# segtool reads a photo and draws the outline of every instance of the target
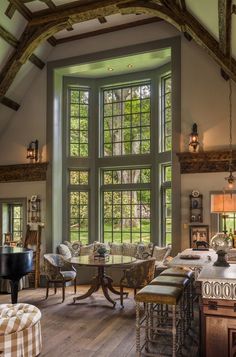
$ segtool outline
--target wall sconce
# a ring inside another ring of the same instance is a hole
[[[27,149],[27,159],[30,159],[30,161],[34,161],[37,162],[38,160],[38,140],[34,140],[36,141],[31,141],[28,146]]]
[[[195,153],[199,151],[199,144],[200,146],[198,139],[197,125],[195,122],[192,127],[192,132],[189,137],[189,151]]]

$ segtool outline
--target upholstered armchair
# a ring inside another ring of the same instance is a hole
[[[122,308],[123,306],[123,297],[124,293],[126,295],[123,290],[125,288],[133,288],[134,290],[134,295],[136,295],[137,289],[140,289],[149,284],[150,281],[154,279],[155,267],[155,258],[151,258],[147,260],[141,260],[136,262],[128,269],[124,270],[124,273],[120,281],[120,301]]]
[[[58,284],[62,286],[62,302],[64,301],[65,297],[65,290],[66,282],[73,281],[74,281],[74,291],[76,294],[76,269],[70,264],[66,262],[65,261],[61,255],[57,254],[44,254],[44,268],[46,275],[47,280],[46,291],[46,299],[48,298],[50,283],[54,283],[54,291],[56,294],[57,290],[57,286]]]

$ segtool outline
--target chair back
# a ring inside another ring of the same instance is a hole
[[[121,282],[122,285],[127,285],[125,286],[136,288],[140,288],[146,286],[150,281],[154,279],[155,269],[155,258],[151,258],[151,259],[140,261],[135,262],[131,269],[127,270],[124,277]]]
[[[58,276],[60,272],[60,270],[63,266],[64,264],[64,260],[62,256],[58,254],[44,254],[44,270],[46,274],[49,279],[56,279]]]

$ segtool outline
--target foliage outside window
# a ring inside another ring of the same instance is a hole
[[[159,233],[157,239],[167,243],[171,242],[171,166],[165,162],[171,162],[172,123],[171,118],[171,75],[165,72],[165,76],[158,75],[158,79],[152,74],[151,79],[147,78],[129,82],[119,81],[122,85],[112,84],[112,77],[107,80],[108,84],[99,85],[99,80],[87,87],[68,85],[67,115],[68,129],[67,139],[69,151],[65,161],[69,175],[67,182],[68,199],[67,204],[67,227],[71,241],[79,240],[85,243],[94,240],[100,240],[108,242],[149,242],[153,240],[152,234],[153,230]],[[160,153],[158,140],[151,140],[153,133],[159,133],[160,126],[163,145]],[[161,181],[156,169],[160,164],[163,168],[163,173]],[[156,201],[165,208],[162,215],[158,212]],[[160,87],[161,96],[154,97],[154,93],[158,93]],[[162,192],[157,191],[161,184]],[[99,98],[96,106],[95,98]],[[94,99],[90,102],[91,94]],[[164,217],[164,229],[162,222]]]
[[[172,195],[171,182],[172,176],[171,169],[172,169],[170,165],[162,165],[162,184],[161,188],[162,194],[162,215],[163,219],[162,226],[162,234],[163,240],[165,244],[170,244],[172,241]]]
[[[70,156],[75,157],[88,157],[88,129],[89,107],[89,92],[87,89],[73,88],[69,88],[69,129],[70,133],[69,138],[69,150]]]
[[[172,117],[171,113],[172,109],[171,104],[171,76],[172,75],[168,74],[161,78],[161,86],[160,90],[161,102],[161,151],[164,152],[166,151],[170,151],[172,147]]]
[[[146,84],[124,86],[110,89],[104,89],[103,94],[103,125],[104,129],[103,134],[103,156],[113,156],[135,154],[141,154],[150,153],[150,118],[151,112],[150,95],[150,83],[144,83]]]
[[[23,230],[23,210],[22,205],[11,205],[10,207],[11,211],[10,216],[11,221],[10,228],[11,226],[10,231],[12,232],[12,236],[13,240],[18,240],[22,238]]]
[[[69,231],[71,241],[79,240],[83,243],[87,243],[89,236],[89,194],[88,190],[89,176],[89,172],[85,170],[70,170],[69,173],[70,190],[69,197]]]
[[[107,170],[103,172],[103,177],[104,179],[102,187],[103,195],[103,236],[105,242],[146,242],[144,243],[150,242],[151,224],[150,226],[151,212],[151,204],[150,189],[138,189],[132,188],[138,183],[140,187],[144,186],[149,186],[151,169],[136,169],[112,170]],[[121,189],[116,189],[117,184]]]

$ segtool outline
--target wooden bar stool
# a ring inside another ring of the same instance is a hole
[[[136,353],[139,357],[143,355],[150,356],[157,356],[157,352],[149,350],[161,342],[159,338],[154,339],[153,336],[158,336],[158,334],[163,333],[171,335],[172,339],[172,357],[176,357],[177,351],[181,349],[181,335],[180,331],[181,327],[181,315],[179,312],[181,309],[180,305],[183,299],[181,299],[183,290],[177,287],[160,285],[148,285],[137,293],[135,297],[136,303]],[[168,323],[163,324],[162,321],[163,316],[159,314],[160,310],[154,310],[155,305],[167,305],[171,312],[169,315]],[[141,306],[144,302],[144,316],[141,316]],[[141,329],[145,330],[144,336],[141,337]],[[161,356],[165,356],[162,353]],[[166,345],[166,347],[170,345]]]
[[[189,301],[190,301],[189,309],[190,321],[194,319],[194,311],[193,307],[194,297],[194,272],[190,269],[186,267],[172,267],[174,268],[169,268],[164,270],[159,276],[173,276],[178,277],[176,276],[187,278],[190,280],[190,284],[187,291]]]
[[[189,295],[188,291],[190,286],[190,279],[188,278],[177,276],[170,276],[164,275],[162,276],[160,275],[154,279],[150,282],[150,285],[156,285],[173,286],[177,287],[183,290],[183,301],[181,313],[183,318],[182,320],[183,322],[183,329],[186,333],[190,325],[190,302]]]

